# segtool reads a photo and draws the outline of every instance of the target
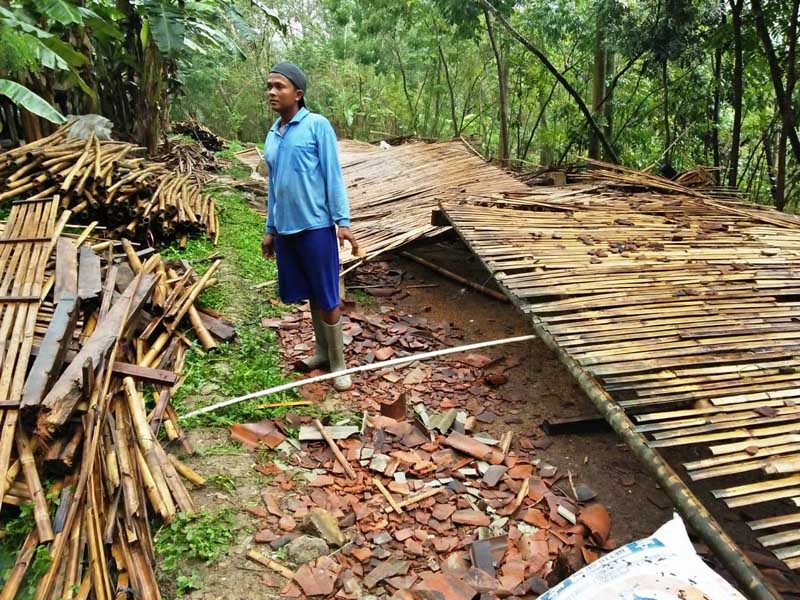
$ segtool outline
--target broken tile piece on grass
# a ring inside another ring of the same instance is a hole
[[[264,446],[270,449],[274,449],[286,440],[286,436],[281,432],[278,429],[272,421],[267,419],[256,423],[236,424],[231,427],[231,435],[233,439],[252,449]]]

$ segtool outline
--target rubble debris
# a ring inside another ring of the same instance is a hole
[[[609,514],[599,503],[584,506],[555,487],[555,479],[541,477],[541,470],[554,467],[540,463],[518,442],[497,466],[482,460],[488,447],[465,433],[454,448],[451,438],[432,429],[431,438],[420,445],[410,431],[417,428],[408,421],[396,421],[376,413],[367,416],[364,432],[338,442],[356,477],[342,478],[344,469],[327,441],[307,440],[291,462],[315,474],[308,488],[291,490],[284,496],[265,494],[266,510],[254,514],[262,530],[280,532],[284,518],[293,516],[307,535],[293,538],[288,547],[305,546],[304,538],[315,536],[319,550],[297,559],[293,550],[286,555],[294,565],[307,558],[283,592],[288,597],[349,596],[348,590],[368,590],[377,597],[388,596],[418,600],[444,593],[446,598],[472,597],[477,593],[495,593],[504,596],[523,596],[534,590],[543,591],[613,547],[601,516]],[[341,549],[328,555],[321,554],[324,545]],[[473,442],[483,447],[478,452],[464,453],[459,448],[474,450]],[[308,577],[317,577],[314,583],[303,582]]]
[[[308,535],[301,535],[288,543],[285,547],[287,559],[292,563],[296,565],[302,565],[315,560],[324,555],[328,554],[329,550],[328,544],[322,538]]]
[[[337,520],[326,510],[322,508],[312,508],[305,517],[303,523],[303,529],[312,533],[320,537],[329,544],[335,546],[341,546],[346,542],[346,538],[340,529]]]
[[[257,423],[241,424],[234,424],[231,428],[231,435],[233,439],[242,443],[244,447],[253,448],[264,446],[272,450],[283,443],[286,437],[283,433],[279,431],[272,421],[268,420],[264,420]]]

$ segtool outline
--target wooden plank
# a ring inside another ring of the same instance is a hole
[[[81,397],[83,376],[82,367],[87,360],[91,360],[93,365],[97,365],[115,342],[119,328],[126,321],[139,309],[151,292],[157,278],[151,274],[144,274],[139,283],[135,280],[129,284],[126,290],[113,305],[107,315],[97,326],[94,332],[41,403],[41,410],[36,424],[40,435],[47,433],[51,435],[68,420]]]
[[[232,341],[236,336],[236,331],[234,327],[221,319],[216,318],[202,311],[198,310],[200,318],[203,324],[213,336],[222,341]]]
[[[115,361],[112,371],[118,375],[125,376],[129,376],[142,382],[159,385],[173,385],[178,382],[180,378],[179,374],[169,370],[151,368],[129,363]]]
[[[57,244],[55,280],[54,291],[54,303],[57,303],[66,298],[76,298],[78,294],[78,268],[77,249],[74,243],[71,239],[64,237],[60,237]]]
[[[40,346],[41,350],[37,354],[23,389],[22,398],[20,407],[24,414],[36,409],[44,396],[49,391],[59,374],[77,323],[79,312],[79,300],[73,296],[59,302],[51,319],[50,324]]]
[[[768,547],[778,546],[793,542],[800,541],[800,529],[795,529],[788,531],[780,532],[759,537],[758,540],[763,546]]]
[[[82,303],[93,305],[98,302],[102,291],[101,270],[101,264],[100,257],[89,247],[84,245],[80,247],[79,259],[78,282],[78,289],[77,294]]]
[[[789,525],[800,524],[800,512],[790,513],[792,514],[774,516],[748,522],[749,527],[754,530],[758,530],[769,529]]]

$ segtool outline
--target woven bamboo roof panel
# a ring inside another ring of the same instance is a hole
[[[766,534],[759,540],[791,568],[800,568],[800,511],[786,513],[786,501],[800,508],[800,223],[796,217],[734,201],[722,201],[659,183],[654,184],[613,170],[612,184],[594,179],[568,187],[539,189],[494,200],[464,196],[461,201],[441,205],[449,221],[521,309],[535,317],[555,339],[632,417],[652,447],[694,446],[703,458],[683,464],[692,481],[753,472],[761,473],[756,482],[733,486],[727,478],[712,494],[732,509],[769,502],[775,518],[753,521],[751,527]]]

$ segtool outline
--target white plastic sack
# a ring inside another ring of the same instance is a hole
[[[94,114],[86,114],[78,117],[74,123],[70,126],[67,136],[70,139],[88,139],[93,132],[99,140],[110,140],[113,127],[113,123],[108,119],[100,115]],[[71,114],[68,118],[75,118]]]
[[[671,520],[657,530],[652,536],[626,545],[585,567],[540,597],[539,600],[747,600],[697,556],[689,539],[682,519],[676,513]]]

